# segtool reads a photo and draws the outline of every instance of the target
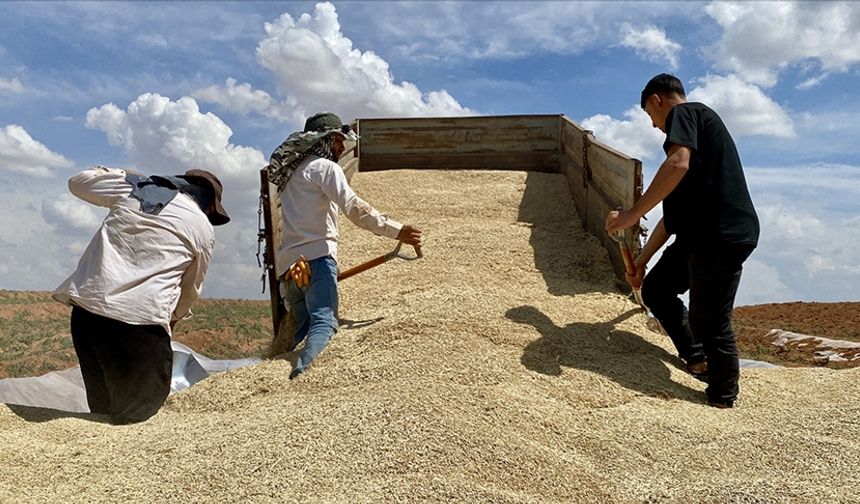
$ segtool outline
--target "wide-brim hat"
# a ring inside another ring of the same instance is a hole
[[[203,181],[209,185],[213,191],[214,197],[214,212],[207,215],[211,224],[214,226],[226,224],[231,220],[223,206],[221,200],[223,190],[223,186],[219,179],[212,173],[208,171],[200,169],[193,169],[187,171],[182,177],[193,178],[197,180]]]

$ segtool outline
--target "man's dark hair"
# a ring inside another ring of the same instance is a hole
[[[641,94],[640,105],[644,111],[646,102],[649,97],[654,94],[664,95],[674,93],[686,98],[686,94],[682,83],[678,78],[670,74],[663,73],[652,78],[646,85]]]

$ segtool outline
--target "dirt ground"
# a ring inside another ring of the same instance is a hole
[[[817,302],[793,302],[789,303],[767,304],[739,307],[734,310],[734,325],[756,328],[782,329],[788,331],[834,339],[860,342],[860,302],[821,303]]]
[[[860,366],[860,359],[844,363],[835,362],[824,364],[814,355],[814,348],[803,348],[795,346],[789,348],[777,347],[772,344],[773,338],[767,335],[771,329],[775,329],[838,340],[860,342],[860,302],[821,303],[813,302],[792,302],[738,307],[734,310],[733,321],[738,338],[739,349],[745,357],[762,360],[785,366],[819,366],[824,365],[835,368],[856,367]]]
[[[0,405],[0,502],[473,502],[477,503],[664,502],[856,502],[860,468],[860,369],[790,368],[741,370],[741,396],[733,409],[714,409],[705,403],[704,384],[686,373],[666,338],[649,330],[634,302],[618,292],[604,251],[579,225],[562,176],[519,172],[394,172],[357,174],[352,184],[365,199],[394,217],[426,228],[425,258],[414,262],[390,262],[340,285],[341,317],[348,321],[308,372],[291,382],[289,360],[276,359],[214,376],[170,397],[160,412],[145,423],[115,428],[86,416]],[[342,220],[341,267],[347,268],[390,249],[393,241],[362,231]],[[219,322],[213,315],[201,330]]]

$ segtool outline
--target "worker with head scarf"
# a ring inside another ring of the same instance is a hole
[[[283,223],[283,231],[276,251],[281,293],[295,321],[294,341],[287,347],[291,351],[304,340],[304,346],[290,375],[291,380],[301,375],[329,343],[338,328],[337,254],[338,250],[338,210],[359,227],[377,234],[401,241],[420,249],[423,232],[416,226],[400,223],[383,215],[357,196],[348,183],[346,176],[337,161],[345,150],[345,140],[358,140],[358,136],[333,113],[324,112],[308,117],[303,131],[291,134],[274,152],[267,168],[270,181],[278,187]]]

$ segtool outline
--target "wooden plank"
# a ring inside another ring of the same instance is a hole
[[[638,159],[634,159],[635,163],[634,184],[634,200],[637,201],[642,197],[644,186],[642,168],[642,163]],[[635,257],[642,251],[643,245],[643,232],[641,228],[641,222],[634,227],[634,235],[635,237],[633,245],[633,251]]]
[[[584,158],[584,154],[582,150],[576,150],[568,145],[567,143],[561,143],[561,154],[567,158],[580,172],[585,172]]]
[[[608,212],[614,209],[614,206],[610,205],[599,195],[594,190],[593,185],[587,192],[586,228],[594,234],[607,251],[615,273],[617,278],[623,280],[625,272],[623,260],[618,245],[605,231],[605,220]]]
[[[281,206],[280,196],[276,185],[269,183],[269,194],[271,195],[270,204],[270,215],[273,233],[272,235],[276,249],[281,242],[284,229]],[[276,272],[282,272],[286,270],[286,267],[280,268],[277,267],[277,255],[275,255],[275,260]]]
[[[358,157],[358,142],[350,140],[344,141],[345,150],[339,159],[338,162],[342,165]]]
[[[418,129],[435,127],[444,129],[482,127],[488,124],[497,123],[504,125],[516,125],[546,128],[548,131],[555,127],[557,137],[558,122],[560,115],[556,114],[541,114],[537,115],[478,116],[408,118],[363,118],[356,121],[360,130],[360,134],[369,133],[373,130],[411,131]]]
[[[587,184],[588,174],[588,168],[586,164],[584,147],[586,139],[587,131],[577,125],[569,119],[562,116],[560,120],[561,125],[560,152],[560,166],[566,173],[577,212],[584,227],[588,230],[588,207],[587,202],[588,188]]]
[[[560,163],[570,163],[581,158],[583,145],[587,145],[586,167],[571,171],[581,178],[586,171],[589,176],[588,187],[581,192],[585,199],[584,209],[577,208],[586,228],[596,236],[607,251],[615,273],[619,279],[624,279],[624,265],[618,245],[605,231],[605,219],[608,212],[619,206],[629,208],[641,195],[641,162],[597,141],[585,130],[566,118],[562,117],[561,150]],[[642,248],[636,239],[633,247],[636,254]],[[634,227],[634,232],[638,236],[639,226]],[[574,193],[574,200],[577,201],[581,196]],[[578,189],[572,185],[572,192]]]
[[[558,116],[509,116],[503,117],[430,118],[414,119],[360,119],[362,141],[361,155],[421,153],[436,152],[442,150],[448,153],[510,152],[552,150],[558,150]]]
[[[608,213],[618,207],[617,203],[603,192],[595,184],[590,184],[587,190],[586,221],[586,227],[597,236],[601,244],[606,248],[610,255],[614,270],[619,279],[623,280],[625,271],[623,262],[618,245],[605,231],[605,219]],[[641,252],[642,245],[640,240],[641,230],[640,224],[638,223],[631,228],[634,238],[632,245],[634,257]]]
[[[349,183],[359,168],[359,156],[358,158],[359,143],[354,141],[346,141],[345,144],[346,149],[345,151],[338,160],[338,164],[342,167]]]
[[[584,173],[583,169],[566,154],[562,154],[559,158],[559,167],[562,174],[565,175],[575,207],[584,227],[586,226],[587,201],[587,193],[588,189],[587,185],[583,183],[583,177]]]
[[[582,159],[575,159],[570,155],[570,151],[563,145],[564,152],[559,157],[559,162],[560,168],[567,178],[569,187],[577,210],[584,226],[586,225],[587,209],[587,202],[586,198],[588,190],[588,185],[585,178],[586,173],[584,168],[581,163]]]
[[[560,172],[566,174],[574,175],[578,177],[578,185],[585,185],[585,171],[579,160],[575,160],[569,153],[568,151],[563,151],[559,157],[559,164]]]
[[[286,310],[281,300],[276,270],[276,244],[280,243],[280,235],[274,231],[278,228],[272,218],[277,216],[277,222],[280,223],[280,204],[276,189],[273,185],[269,183],[267,169],[263,168],[260,172],[261,197],[264,225],[265,244],[264,261],[270,295],[270,300],[273,328],[273,340],[277,335],[281,319],[286,315]],[[277,209],[273,214],[273,205],[276,201]]]
[[[375,171],[393,169],[474,169],[499,170],[523,170],[553,173],[558,172],[558,152],[553,150],[529,152],[493,153],[450,153],[442,152],[427,154],[404,154],[372,155],[363,150],[361,155],[360,166],[361,171]]]
[[[565,117],[561,117],[562,124],[561,135],[561,149],[569,153],[580,167],[583,168],[584,148],[586,131]]]
[[[626,159],[635,159],[612,147],[597,140],[596,140],[594,136],[590,134],[589,137],[589,144],[597,146],[606,151],[616,156]]]
[[[590,169],[591,182],[611,198],[614,204],[627,208],[635,203],[634,187],[635,187],[636,160],[623,155],[616,151],[602,144],[589,142],[587,150],[587,162]]]

